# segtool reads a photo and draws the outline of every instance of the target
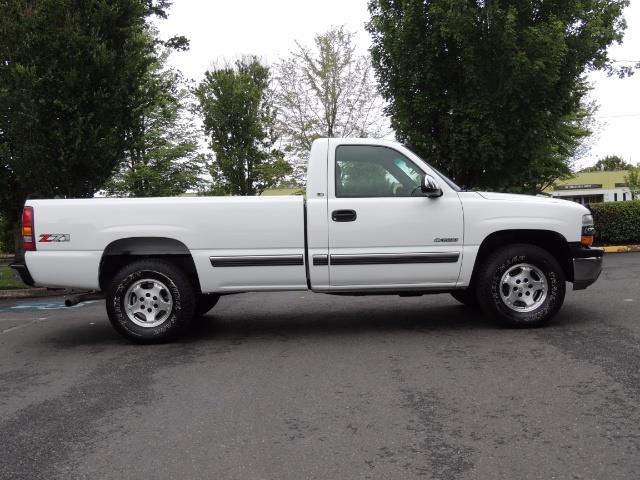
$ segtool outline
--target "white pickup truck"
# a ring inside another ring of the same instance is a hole
[[[447,292],[466,305],[479,307],[489,316],[514,327],[540,326],[554,316],[564,301],[566,281],[573,282],[573,289],[584,289],[598,278],[602,267],[602,251],[590,247],[593,237],[592,217],[584,206],[568,201],[523,195],[464,191],[400,143],[382,140],[333,138],[314,141],[309,158],[306,196],[248,197],[217,197],[114,199],[28,200],[23,211],[24,260],[12,265],[26,283],[33,285],[80,288],[105,296],[109,319],[118,331],[134,341],[146,343],[168,340],[187,327],[193,318],[210,310],[222,295],[253,291],[308,290],[339,295],[394,294],[405,296]]]

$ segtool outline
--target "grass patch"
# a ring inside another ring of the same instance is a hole
[[[13,273],[9,266],[0,265],[0,290],[19,289],[28,288],[28,286],[13,277]]]

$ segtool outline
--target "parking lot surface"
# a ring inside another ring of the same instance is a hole
[[[607,255],[601,280],[584,292],[568,292],[564,308],[550,327],[533,330],[503,330],[446,295],[400,298],[395,296],[339,297],[301,292],[226,296],[182,341],[168,345],[135,346],[122,339],[110,328],[102,301],[64,309],[59,298],[0,301],[0,479],[391,479],[640,479],[640,253]]]

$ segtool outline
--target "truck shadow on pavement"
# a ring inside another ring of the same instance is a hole
[[[427,333],[431,331],[446,331],[501,328],[477,312],[460,305],[420,308],[416,307],[375,309],[365,312],[349,310],[317,311],[270,309],[243,311],[226,311],[218,313],[214,310],[205,316],[195,320],[187,332],[174,341],[178,343],[192,343],[249,340],[256,338],[292,339],[302,337],[317,337],[372,334],[408,331]],[[59,347],[134,345],[115,332],[106,317],[91,323],[84,322],[62,325],[48,335],[47,341]]]
[[[431,306],[427,305],[409,305],[399,308],[396,304],[363,310],[335,307],[325,311],[321,309],[301,308],[297,310],[278,308],[237,308],[214,310],[202,318],[195,320],[189,330],[174,342],[185,344],[240,342],[270,338],[281,341],[303,338],[320,338],[329,336],[368,335],[399,333],[410,331],[426,335],[437,332],[508,331],[476,310],[460,305]],[[133,345],[115,332],[106,318],[89,324],[85,322],[61,327],[46,340],[61,348],[92,346]],[[537,331],[574,326],[588,321],[588,316],[574,311],[570,313],[561,312],[549,326]]]
[[[315,312],[275,312],[240,316],[236,314],[224,315],[213,312],[196,321],[186,338],[195,340],[199,337],[220,337],[241,335],[249,337],[271,335],[304,336],[308,337],[332,335],[355,335],[371,333],[413,330],[423,332],[449,330],[460,330],[496,328],[494,324],[478,313],[465,307],[457,305],[424,309],[411,308],[375,310],[367,312],[341,311],[333,311],[329,313]]]

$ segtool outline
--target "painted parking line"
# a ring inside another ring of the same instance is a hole
[[[0,334],[3,334],[11,332],[20,329],[25,328],[37,323],[48,320],[45,316],[41,318],[31,320],[26,323],[10,326],[12,327],[6,328],[4,329],[0,328]]]
[[[0,313],[10,312],[14,313],[38,310],[54,310],[73,309],[82,308],[82,307],[90,304],[97,303],[97,300],[88,301],[69,307],[65,306],[64,300],[40,300],[38,301],[30,301],[22,302],[16,305],[4,307],[0,307]]]

